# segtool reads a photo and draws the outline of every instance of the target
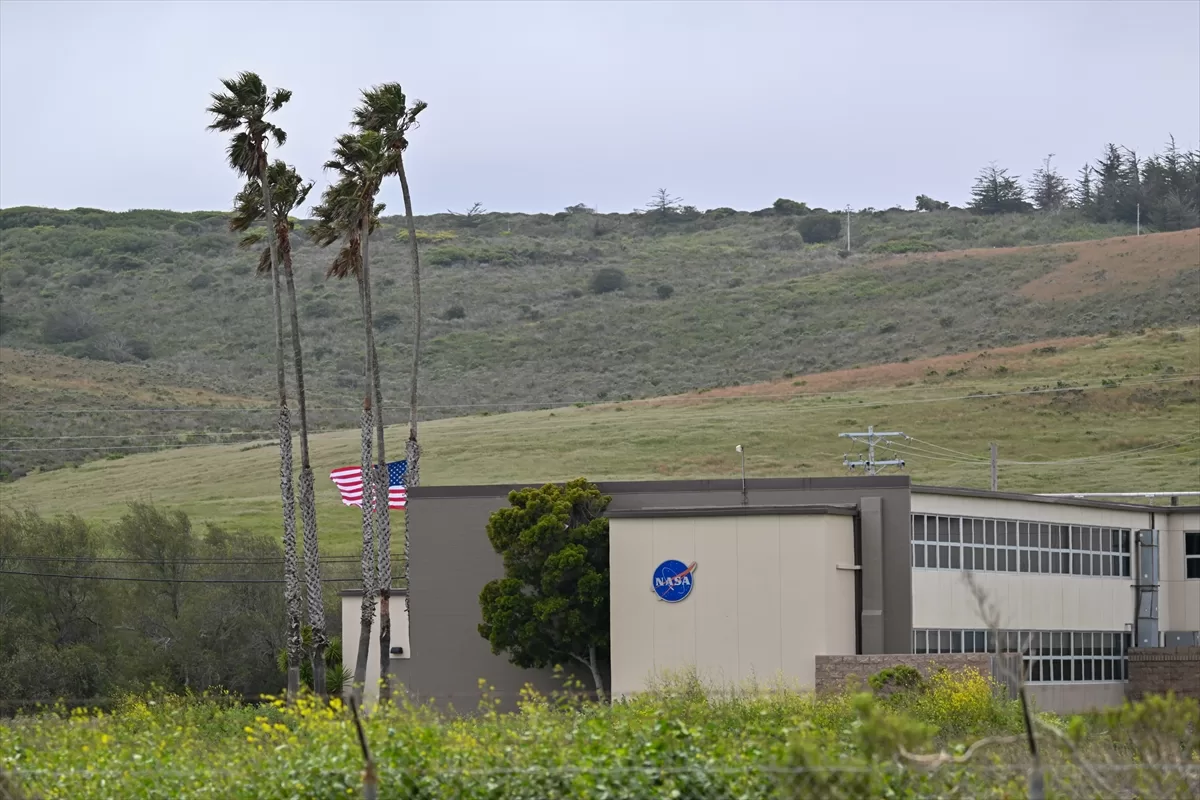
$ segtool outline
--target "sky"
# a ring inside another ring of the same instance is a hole
[[[553,212],[577,203],[620,213],[645,205],[658,187],[701,209],[723,206],[752,210],[786,197],[827,208],[911,206],[919,193],[962,205],[978,170],[992,161],[1025,178],[1048,156],[1071,177],[1110,140],[1148,155],[1174,134],[1181,147],[1200,145],[1200,1],[1068,2],[850,2],[465,2],[133,2],[0,0],[0,207],[228,209],[239,182],[224,162],[224,136],[206,130],[209,96],[224,78],[246,69],[295,94],[276,120],[290,135],[279,155],[324,186],[322,167],[335,136],[346,131],[361,88],[393,80],[429,104],[406,158],[416,213],[464,210],[477,202],[494,211]],[[391,214],[403,209],[395,180],[381,192]]]

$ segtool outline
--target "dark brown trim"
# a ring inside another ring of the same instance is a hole
[[[910,492],[915,495],[937,495],[1032,502],[1059,505],[1140,512],[1165,513],[1198,513],[1200,506],[1161,506],[1093,500],[1088,498],[1050,497],[1042,495],[991,491],[971,488],[913,485]]]
[[[908,488],[911,484],[909,476],[753,478],[746,481],[747,491],[852,489],[883,489]],[[696,480],[632,481],[598,481],[597,485],[604,494],[623,494],[678,492],[741,491],[741,479],[701,479]],[[515,490],[563,481],[533,481],[523,484],[511,484],[456,486],[423,486],[409,489],[409,495],[414,498],[502,497]]]
[[[362,589],[347,589],[345,590],[340,590],[337,594],[341,597],[360,597],[364,594]],[[406,596],[407,590],[403,588],[392,588],[390,591],[391,596]]]
[[[824,515],[857,516],[857,506],[845,504],[825,504],[821,505],[750,506],[652,507],[609,511],[606,516],[614,519],[684,517],[721,517],[787,515]]]

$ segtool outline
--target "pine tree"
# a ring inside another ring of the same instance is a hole
[[[1030,205],[1025,198],[1025,192],[1019,181],[1019,176],[1009,176],[1006,169],[1000,168],[994,162],[981,171],[972,189],[972,199],[968,207],[974,212],[984,214],[1015,213],[1028,210]]]
[[[1054,154],[1049,154],[1045,159],[1041,168],[1035,171],[1029,185],[1029,194],[1034,205],[1038,210],[1053,213],[1057,213],[1066,205],[1070,198],[1070,188],[1068,182],[1050,165]]]
[[[1088,163],[1081,168],[1078,182],[1075,187],[1073,200],[1075,207],[1081,209],[1086,215],[1091,213],[1095,203],[1095,195],[1091,176],[1092,168]]]

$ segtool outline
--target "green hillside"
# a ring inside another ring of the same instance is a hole
[[[1194,489],[1200,466],[1200,327],[1130,336],[1080,338],[891,364],[656,399],[494,415],[481,414],[437,421],[425,426],[424,480],[431,484],[529,482],[584,476],[591,478],[735,477],[740,469],[733,445],[745,444],[750,476],[841,474],[846,442],[836,434],[871,424],[905,432],[917,440],[896,446],[914,482],[987,487],[989,440],[1000,443],[1002,489],[1039,492]],[[91,519],[116,519],[130,500],[143,500],[186,511],[197,524],[206,520],[274,535],[278,527],[278,450],[267,441],[254,445],[188,446],[34,475],[0,487],[6,507],[75,512]],[[312,437],[324,553],[353,553],[359,534],[359,512],[341,506],[327,472],[358,460],[357,431],[341,431]],[[397,444],[405,431],[393,429],[391,435]]]
[[[960,210],[859,212],[850,216],[851,254],[840,253],[844,239],[806,245],[800,217],[719,209],[658,220],[653,214],[595,214],[579,208],[555,215],[439,215],[418,219],[424,251],[427,320],[422,395],[427,417],[652,396],[867,364],[1016,344],[1045,338],[1198,323],[1200,243],[1196,230],[1134,238],[1124,225],[1090,223],[1076,213],[976,216]],[[0,346],[7,349],[0,417],[1,472],[16,473],[174,442],[178,433],[219,440],[247,438],[270,423],[270,415],[246,409],[269,402],[273,372],[268,284],[252,276],[253,254],[238,250],[222,214],[15,208],[0,210]],[[303,331],[317,429],[352,427],[362,379],[356,291],[322,278],[330,254],[309,245],[301,226],[295,240]],[[398,221],[388,218],[372,244],[385,401],[396,404],[406,388],[410,323],[408,266]],[[88,386],[45,380],[36,353],[80,359],[52,369],[81,372],[114,364],[142,371]],[[594,294],[589,281],[602,268],[621,269],[628,280],[623,290]],[[201,389],[227,399],[182,397],[176,389]],[[1073,290],[1056,296],[1056,277],[1065,274]]]

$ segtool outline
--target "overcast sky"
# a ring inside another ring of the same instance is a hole
[[[417,213],[462,209],[478,201],[490,210],[555,211],[580,201],[607,211],[629,211],[663,186],[697,207],[760,208],[783,196],[826,207],[911,205],[918,192],[962,204],[978,168],[992,160],[1026,177],[1049,152],[1070,176],[1110,140],[1148,154],[1173,134],[1184,147],[1200,142],[1200,2],[834,2],[324,3],[320,2],[0,2],[0,206],[227,209],[238,182],[223,162],[223,136],[206,131],[208,94],[238,70],[257,70],[269,85],[293,89],[294,99],[278,117],[291,136],[281,156],[323,185],[320,168],[336,135],[345,131],[360,88],[391,80],[430,104],[407,158]],[[394,181],[381,196],[393,214],[402,208]]]

